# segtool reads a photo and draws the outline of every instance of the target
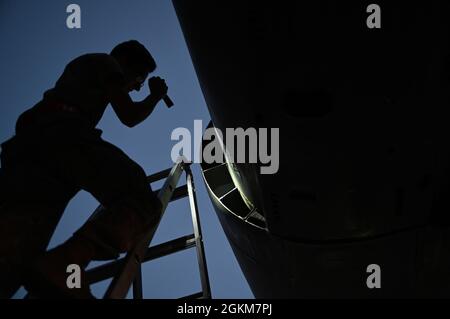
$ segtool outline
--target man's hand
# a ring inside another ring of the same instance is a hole
[[[134,102],[126,91],[118,86],[110,90],[108,94],[110,102],[115,112],[122,123],[129,127],[133,127],[146,119],[152,112],[159,101],[166,98],[167,94],[167,86],[164,80],[158,77],[149,78],[148,85],[152,93],[143,100],[139,102]]]
[[[148,80],[148,84],[152,97],[156,99],[156,100],[160,100],[166,96],[167,94],[168,88],[164,80],[159,77],[153,77]]]

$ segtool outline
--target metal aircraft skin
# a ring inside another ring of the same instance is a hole
[[[257,298],[436,297],[450,297],[449,182],[449,127],[446,109],[450,106],[450,21],[444,14],[450,10],[450,3],[430,1],[419,6],[390,3],[381,5],[381,28],[368,28],[368,4],[337,1],[279,1],[266,4],[247,1],[194,1],[172,0],[214,125],[223,132],[227,128],[279,128],[279,170],[274,174],[260,174],[261,163],[203,164],[203,176],[221,224],[253,293]],[[380,266],[381,290],[370,285],[373,266]]]

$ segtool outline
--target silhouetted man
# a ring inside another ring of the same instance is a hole
[[[133,102],[129,95],[130,91],[140,89],[148,75],[156,69],[155,61],[145,47],[137,41],[133,40],[119,44],[108,54],[99,53],[80,56],[69,63],[54,87],[46,92],[42,100],[18,118],[14,137],[2,144],[0,182],[0,297],[10,297],[21,282],[35,295],[43,297],[66,297],[87,298],[92,297],[88,284],[83,280],[80,289],[68,289],[66,268],[70,264],[77,264],[84,268],[90,261],[111,259],[130,249],[146,226],[158,221],[161,204],[147,182],[144,170],[118,148],[100,138],[102,131],[96,128],[109,102],[120,121],[130,128],[142,122],[150,115],[157,104],[168,93],[165,81],[158,77],[151,77],[148,82],[151,94],[141,102]],[[88,190],[107,210],[88,222],[63,244],[44,253],[56,225],[69,201],[80,190]]]

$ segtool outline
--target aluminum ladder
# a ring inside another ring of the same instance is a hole
[[[122,299],[126,297],[131,286],[133,287],[133,299],[143,299],[142,278],[141,264],[152,260],[194,247],[196,248],[202,291],[181,298],[184,299],[211,299],[211,292],[200,223],[193,175],[188,162],[181,155],[173,167],[156,173],[146,177],[149,184],[166,178],[164,185],[157,192],[162,204],[162,210],[158,223],[146,231],[144,236],[139,240],[135,247],[128,252],[125,257],[90,269],[86,272],[88,283],[92,284],[106,279],[113,278],[104,295],[103,299]],[[193,226],[193,233],[149,248],[149,246],[169,203],[185,197],[189,197],[190,208]],[[186,185],[176,187],[184,170],[186,177]],[[100,205],[92,214],[91,218],[104,208]]]

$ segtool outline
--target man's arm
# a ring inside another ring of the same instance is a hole
[[[151,93],[148,97],[139,102],[134,102],[126,91],[122,88],[116,87],[109,92],[110,102],[117,116],[123,124],[129,127],[133,127],[146,119],[152,112],[157,104],[167,93],[167,87],[163,79],[157,78],[151,78],[148,82]]]
[[[143,121],[151,114],[159,100],[157,99],[151,94],[146,98],[143,101],[137,102],[132,101],[132,100],[128,93],[120,89],[119,91],[111,95],[110,101],[113,108],[120,121],[125,125],[129,127],[133,127]]]

